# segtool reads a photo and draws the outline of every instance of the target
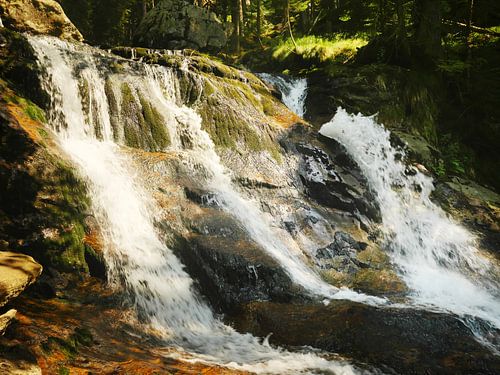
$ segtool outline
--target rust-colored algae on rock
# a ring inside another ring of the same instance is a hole
[[[10,348],[1,358],[15,363],[19,358],[12,359],[8,356],[22,345],[26,357],[39,366],[43,374],[52,374],[65,373],[86,375],[90,373],[107,374],[224,374],[244,374],[217,365],[200,363],[192,363],[175,358],[185,355],[169,347],[158,349],[158,341],[145,337],[135,321],[132,311],[119,306],[118,297],[97,280],[90,278],[69,294],[67,299],[43,299],[20,297],[14,305],[23,313],[18,313],[18,322],[9,330],[8,335],[0,340],[0,348]]]

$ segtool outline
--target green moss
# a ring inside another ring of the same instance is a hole
[[[277,112],[275,103],[273,101],[266,97],[263,97],[261,100],[263,111],[266,115],[271,116],[277,115],[276,114]]]
[[[58,371],[58,375],[70,375],[70,370],[67,368],[63,366],[59,367]]]
[[[108,100],[108,104],[110,113],[110,122],[113,132],[113,136],[115,141],[117,141],[120,133],[119,129],[120,127],[120,120],[119,116],[120,112],[120,107],[114,91],[112,81],[108,78],[105,82],[105,88],[104,86],[106,96]]]
[[[171,142],[169,133],[166,127],[165,120],[161,114],[147,98],[139,91],[135,96],[132,88],[126,83],[122,83],[120,90],[122,99],[120,108],[121,114],[121,124],[115,122],[117,126],[119,125],[123,126],[123,132],[126,144],[131,147],[140,148],[149,151],[163,151],[169,146]]]
[[[135,53],[137,57],[143,57],[148,55],[148,50],[145,48],[137,47],[139,48],[135,48]]]
[[[370,292],[374,294],[397,293],[404,293],[408,289],[404,283],[394,271],[387,269],[382,270],[366,269],[360,269],[355,275],[352,285],[353,287],[358,288],[366,292]]]
[[[15,104],[20,106],[28,117],[35,121],[38,121],[42,123],[47,123],[45,112],[33,102],[27,99],[20,97],[16,95],[5,97],[7,101]]]
[[[216,89],[213,84],[212,85],[208,79],[205,79],[204,82],[203,93],[205,97],[209,97],[210,96],[216,92]]]
[[[155,150],[160,151],[166,149],[170,144],[170,137],[165,125],[165,121],[163,117],[152,104],[148,101],[141,95],[139,95],[142,108],[142,112],[146,125],[148,125],[151,133],[152,139],[153,144],[151,145]]]
[[[238,151],[242,151],[238,148],[242,146],[249,151],[259,152],[260,151],[268,151],[276,161],[281,162],[281,157],[279,145],[271,139],[267,133],[263,132],[260,134],[237,113],[234,109],[217,105],[215,99],[208,98],[204,104],[199,110],[202,120],[203,128],[210,136],[216,147],[229,148]]]
[[[59,351],[63,353],[68,359],[73,360],[78,353],[80,347],[84,346],[88,347],[92,345],[94,341],[92,336],[89,330],[84,328],[76,328],[73,333],[66,339],[61,338],[52,336],[48,338],[48,340],[42,344],[42,348],[47,354],[51,354],[55,351]]]
[[[45,139],[49,138],[49,134],[48,133],[45,129],[41,128],[39,128],[38,130],[37,128],[39,135],[43,138],[41,139]]]
[[[117,62],[112,62],[110,66],[113,72],[116,73],[122,73],[124,70],[124,65]]]
[[[84,240],[85,234],[85,226],[84,222],[90,202],[87,196],[87,191],[84,184],[74,174],[70,167],[60,162],[54,161],[56,168],[51,179],[45,182],[47,193],[57,199],[57,204],[51,204],[46,206],[47,223],[58,232],[44,239],[43,244],[45,251],[44,255],[52,265],[63,271],[71,271],[78,270],[87,273],[88,269],[84,256],[85,250]]]
[[[123,82],[121,86],[122,104],[123,105],[127,106],[129,104],[135,102],[135,98],[130,87],[127,83]]]
[[[138,123],[141,119],[137,117],[138,115],[138,108],[135,98],[129,85],[124,82],[121,86],[121,104],[122,120],[124,118],[123,127],[125,142],[128,146],[137,148],[141,147],[141,141],[140,129],[137,128],[133,122],[135,118]]]

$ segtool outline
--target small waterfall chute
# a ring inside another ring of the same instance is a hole
[[[299,117],[303,117],[306,111],[305,104],[305,100],[307,96],[307,78],[299,78],[276,75],[268,73],[258,73],[259,77],[266,82],[274,85],[276,89],[278,89],[282,96],[282,102],[292,111],[296,113]]]

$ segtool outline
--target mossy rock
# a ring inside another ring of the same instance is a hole
[[[121,102],[119,107],[121,112],[120,118],[122,123],[125,144],[131,147],[140,148],[149,151],[163,151],[170,143],[170,137],[165,124],[165,120],[162,116],[149,100],[147,100],[141,92],[135,90],[128,84],[124,82],[121,85]],[[112,121],[113,127],[118,127],[117,121]],[[116,103],[112,103],[113,108],[116,108]]]

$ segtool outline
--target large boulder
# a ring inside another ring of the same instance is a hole
[[[82,41],[83,37],[79,31],[67,17],[59,3],[54,0],[0,0],[0,17],[3,21],[4,26],[20,32],[29,32],[35,34],[43,34],[56,36],[62,39]]]
[[[195,49],[218,50],[225,46],[227,41],[226,26],[219,20],[215,14],[206,9],[198,7],[184,0],[163,0],[154,8],[148,12],[138,27],[135,38],[137,43],[143,46],[154,48],[181,49],[188,48]]]

